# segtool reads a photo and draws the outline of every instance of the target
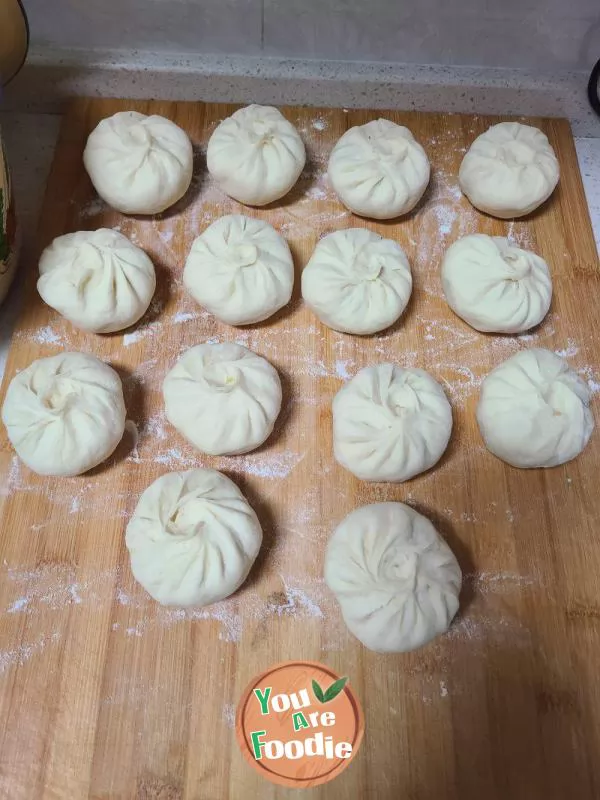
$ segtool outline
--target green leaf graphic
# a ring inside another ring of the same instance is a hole
[[[317,681],[313,679],[312,684],[313,691],[317,700],[322,703],[326,702],[324,696],[323,692]]]
[[[343,689],[349,677],[342,677],[334,682],[326,691],[324,695],[324,702],[328,702],[334,699]]]
[[[332,683],[325,692],[324,692],[317,682],[313,678],[312,683],[313,692],[318,701],[324,704],[334,699],[343,689],[348,680],[347,676],[339,679]]]

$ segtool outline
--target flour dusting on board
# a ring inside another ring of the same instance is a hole
[[[451,146],[442,148],[442,135],[423,143],[433,159],[432,181],[424,203],[410,217],[386,228],[408,253],[414,280],[414,297],[402,318],[389,330],[370,337],[353,337],[325,329],[312,314],[300,315],[301,301],[296,297],[275,322],[238,330],[219,324],[186,293],[181,281],[183,258],[195,237],[224,213],[263,214],[227,198],[202,170],[194,175],[194,200],[181,214],[136,220],[118,216],[96,197],[77,210],[82,228],[109,224],[153,255],[160,286],[148,312],[137,326],[106,340],[128,374],[124,380],[127,397],[141,396],[139,407],[128,407],[126,468],[136,479],[142,472],[147,483],[166,471],[207,465],[226,471],[263,506],[265,535],[261,560],[246,583],[231,598],[202,609],[165,608],[154,602],[131,576],[122,539],[135,500],[126,482],[115,491],[108,472],[78,479],[33,481],[15,456],[1,494],[39,492],[47,506],[47,516],[29,519],[27,535],[34,539],[55,536],[54,524],[66,525],[73,539],[92,535],[85,524],[90,519],[115,520],[106,548],[121,548],[124,566],[106,569],[68,563],[44,564],[30,568],[6,563],[0,569],[7,622],[25,631],[36,622],[45,625],[44,632],[0,653],[0,673],[33,660],[64,641],[65,622],[91,612],[107,621],[108,636],[119,640],[121,648],[140,648],[141,641],[181,626],[192,626],[204,636],[202,644],[225,652],[243,642],[257,648],[285,628],[319,645],[324,653],[345,650],[353,640],[322,577],[322,557],[334,523],[324,512],[323,496],[338,467],[321,441],[334,393],[363,367],[382,360],[427,369],[441,382],[458,416],[472,412],[482,381],[490,368],[524,347],[546,346],[569,360],[595,394],[600,392],[600,365],[590,363],[592,334],[565,337],[554,311],[534,332],[516,336],[481,336],[446,309],[439,272],[443,252],[458,237],[478,231],[482,218],[461,194],[456,171],[464,150],[462,140],[448,136]],[[190,447],[165,419],[161,389],[164,374],[185,349],[200,342],[237,341],[270,359],[287,381],[280,427],[265,446],[247,455],[211,459]],[[269,212],[269,221],[289,240],[298,273],[320,237],[340,228],[373,224],[354,216],[340,203],[327,177],[327,162],[333,123],[327,112],[316,112],[301,128],[307,145],[307,167],[287,199]],[[530,575],[488,569],[463,576],[474,601],[432,648],[445,666],[460,647],[479,647],[483,655],[488,641],[518,647],[530,642],[530,633],[511,613],[511,601],[541,586],[534,570]],[[457,507],[450,498],[440,512],[463,536],[494,520],[509,528],[523,521],[505,501],[471,508]],[[433,481],[445,480],[450,470],[456,485],[464,479],[463,463],[450,458],[406,488],[377,484],[367,489],[374,502],[400,498],[419,508]],[[72,347],[76,339],[69,324],[51,311],[43,325],[20,334],[47,355]],[[143,704],[162,688],[138,684],[132,676],[101,702]],[[426,704],[448,697],[454,687],[448,678],[428,676],[422,698]],[[509,222],[503,227],[508,238],[527,249],[537,249],[527,223]],[[334,490],[340,516],[357,501],[347,489]],[[225,702],[220,717],[227,728],[234,727],[235,706]],[[308,474],[309,486],[298,498],[289,489],[296,477],[304,486]],[[481,444],[471,444],[472,452],[485,452]],[[198,163],[205,161],[197,146]]]
[[[244,457],[244,460],[239,471],[256,476],[271,479],[282,479],[287,478],[290,474],[303,459],[305,454],[296,453],[288,450],[282,453],[270,454],[263,457],[250,454]]]
[[[184,467],[200,466],[195,458],[184,455],[179,448],[169,448],[168,450],[158,453],[154,458],[155,463],[161,464],[169,467],[173,469]]]
[[[166,427],[167,423],[163,410],[147,419],[140,434],[150,439],[151,441],[156,440],[161,441],[166,439],[167,437]]]
[[[281,578],[284,589],[283,598],[275,602],[272,601],[267,604],[266,609],[267,615],[273,614],[280,616],[283,614],[294,614],[301,612],[313,617],[323,618],[324,614],[319,604],[301,587],[291,585],[291,579],[286,580],[282,575]]]
[[[65,344],[62,338],[51,326],[44,326],[37,331],[32,338],[36,342],[40,344],[59,345]]]
[[[199,314],[195,312],[184,311],[180,311],[173,315],[172,320],[174,324],[180,324],[194,320],[198,318]]]
[[[118,615],[129,624],[115,622],[110,626],[113,634],[140,638],[150,629],[171,627],[180,623],[205,621],[217,623],[217,637],[226,642],[240,642],[246,626],[254,626],[285,616],[319,619],[323,618],[327,607],[331,608],[332,598],[324,596],[323,580],[279,574],[276,578],[279,589],[269,594],[264,595],[251,587],[244,588],[230,598],[205,608],[189,609],[163,607],[154,602],[137,584],[133,584],[128,567],[126,573],[118,567],[82,574],[74,567],[56,564],[30,569],[0,568],[0,579],[15,591],[15,597],[0,614],[35,616],[44,612],[46,621],[53,619],[47,612],[54,612],[60,621],[64,609],[115,607],[122,607],[124,616]],[[7,667],[16,662],[18,653],[4,653],[0,652],[0,672],[3,661]],[[130,592],[125,588],[124,580],[134,586]],[[44,639],[44,643],[55,637],[52,631]]]
[[[140,459],[138,449],[139,434],[138,429],[134,421],[128,419],[125,423],[125,430],[131,440],[131,451],[128,459],[135,463],[139,463]]]
[[[230,729],[235,729],[236,710],[234,705],[229,703],[224,703],[222,710],[222,720],[226,726]]]
[[[0,496],[10,496],[17,493],[26,494],[41,494],[53,507],[66,509],[66,514],[75,514],[82,511],[92,517],[101,516],[106,519],[123,519],[128,517],[127,505],[130,498],[129,492],[111,491],[110,483],[106,483],[106,492],[101,494],[90,491],[95,487],[89,479],[82,484],[81,479],[73,478],[61,478],[60,482],[50,477],[41,479],[41,483],[36,484],[31,478],[31,474],[15,454],[12,459],[5,485],[0,488]],[[52,520],[32,523],[31,531],[40,531],[52,524]]]
[[[314,596],[314,591],[287,584],[282,577],[283,591],[275,593],[279,600],[273,601],[269,596],[263,597],[251,588],[244,589],[232,597],[204,608],[196,609],[168,608],[155,606],[154,613],[146,613],[133,625],[126,629],[125,634],[129,636],[143,636],[146,631],[157,626],[165,628],[169,628],[179,623],[209,621],[218,623],[218,638],[224,642],[239,643],[247,626],[255,627],[259,623],[285,615],[319,618],[324,617],[319,596]]]
[[[106,212],[109,210],[109,206],[100,197],[96,196],[83,206],[80,207],[78,211],[78,215],[80,219],[85,220],[97,216]]]
[[[472,646],[493,642],[508,644],[514,647],[521,647],[529,645],[531,638],[531,632],[515,617],[500,613],[496,614],[487,614],[483,613],[460,617],[453,622],[445,636],[450,641],[456,640],[467,643]],[[434,649],[440,649],[441,643],[435,642]]]
[[[7,671],[11,667],[23,665],[33,657],[42,653],[47,646],[58,643],[60,636],[59,632],[54,632],[49,635],[43,634],[30,643],[23,643],[14,648],[2,651],[0,651],[0,675]]]
[[[467,574],[463,576],[464,582],[469,584],[478,592],[482,594],[495,593],[500,592],[504,593],[516,590],[520,590],[540,584],[530,575],[522,575],[510,572],[493,573],[485,572]]]
[[[585,380],[592,395],[594,395],[600,392],[600,370],[594,369],[590,365],[579,368],[578,372]]]

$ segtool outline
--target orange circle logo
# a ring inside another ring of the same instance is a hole
[[[315,662],[284,662],[259,675],[247,686],[239,704],[236,717],[236,732],[239,745],[246,760],[269,781],[286,786],[311,787],[326,783],[339,775],[349,764],[358,751],[364,733],[364,720],[360,703],[348,683],[348,677],[338,675],[328,667]]]

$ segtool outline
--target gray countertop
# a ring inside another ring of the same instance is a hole
[[[0,126],[9,157],[23,242],[21,261],[23,268],[20,273],[21,280],[24,269],[32,268],[35,255],[37,221],[61,121],[61,115],[45,113],[7,112],[0,113]],[[600,252],[600,138],[589,138],[575,137],[576,148],[596,241]],[[0,376],[3,374],[10,337],[20,307],[21,281],[18,277],[0,312]]]

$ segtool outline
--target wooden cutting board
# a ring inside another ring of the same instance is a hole
[[[600,346],[597,333],[598,261],[569,125],[565,120],[526,119],[546,131],[561,163],[561,183],[548,204],[524,222],[501,222],[477,213],[461,195],[457,183],[458,166],[469,143],[499,118],[395,112],[383,115],[410,127],[432,160],[432,182],[418,210],[399,222],[378,223],[353,217],[337,200],[324,177],[329,151],[345,129],[380,116],[380,112],[288,108],[283,111],[300,129],[310,156],[299,185],[275,207],[246,209],[222,195],[206,174],[204,155],[209,134],[233,107],[184,103],[77,100],[65,118],[48,185],[40,232],[42,248],[60,233],[113,226],[147,250],[158,268],[158,293],[144,321],[124,335],[100,337],[75,330],[42,302],[35,291],[36,265],[30,263],[25,305],[11,345],[4,384],[33,359],[70,349],[95,353],[116,367],[123,377],[130,424],[116,455],[91,473],[72,479],[40,478],[19,463],[2,432],[0,459],[0,795],[11,798],[179,798],[209,800],[297,797],[294,791],[269,785],[242,760],[233,732],[234,709],[248,680],[277,662],[296,658],[320,661],[347,676],[364,707],[367,730],[361,750],[347,771],[325,788],[306,790],[304,797],[433,800],[583,799],[600,797],[600,495],[600,427],[578,460],[550,470],[520,471],[503,464],[485,450],[474,420],[479,384],[489,370],[522,347],[543,346],[564,354],[595,391],[600,390]],[[346,632],[338,607],[321,579],[325,546],[333,527],[358,504],[392,499],[411,503],[433,520],[459,558],[465,576],[459,615],[448,634],[413,654],[381,656],[368,651]],[[221,468],[238,483],[256,509],[264,529],[264,546],[247,582],[234,597],[206,609],[186,612],[159,607],[131,578],[123,530],[142,490],[160,474],[197,465]],[[330,406],[335,393],[360,367],[386,360],[425,368],[443,383],[454,408],[454,433],[447,453],[434,470],[400,486],[360,483],[333,461]],[[183,350],[205,340],[241,342],[267,358],[281,371],[285,397],[277,428],[265,447],[245,457],[207,458],[194,451],[165,421],[160,389],[163,376]],[[220,215],[235,211],[267,219],[289,240],[299,277],[291,305],[266,323],[245,329],[224,326],[198,307],[182,289],[181,272],[193,239]],[[362,339],[329,331],[301,304],[299,275],[320,236],[340,227],[364,226],[396,239],[409,254],[414,276],[413,297],[400,323],[382,334]],[[196,149],[195,179],[187,197],[159,219],[128,218],[107,208],[95,195],[80,158],[88,134],[102,117],[128,108],[168,116],[188,132]],[[439,271],[443,250],[461,235],[477,231],[506,235],[549,260],[555,291],[551,312],[538,330],[519,337],[484,336],[472,330],[451,313],[443,299]]]

